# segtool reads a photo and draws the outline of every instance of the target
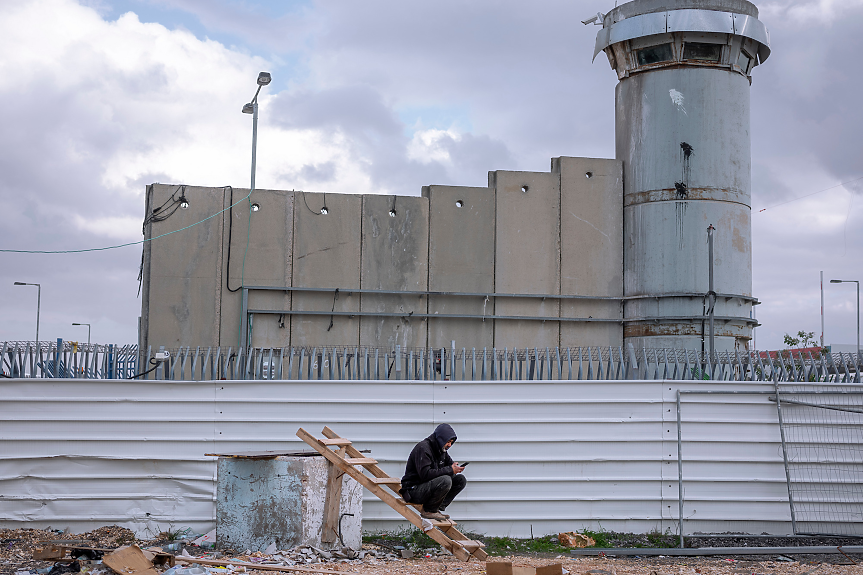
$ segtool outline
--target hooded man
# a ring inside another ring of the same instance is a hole
[[[407,503],[422,504],[421,516],[428,519],[443,520],[450,518],[443,511],[466,486],[467,480],[461,472],[465,469],[450,458],[447,451],[455,443],[457,436],[450,425],[444,423],[439,425],[431,435],[417,444],[413,449],[408,459],[404,476],[401,481],[400,492]]]

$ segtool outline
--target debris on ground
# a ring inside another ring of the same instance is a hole
[[[558,534],[558,538],[560,544],[567,547],[580,548],[592,547],[596,545],[596,541],[592,538],[583,534],[571,532],[563,532]]]
[[[114,526],[74,535],[61,530],[16,529],[0,531],[0,575],[142,575],[137,563],[124,563],[109,569],[107,557],[122,547],[134,544],[157,575],[277,575],[294,567],[313,573],[332,573],[368,575],[486,575],[488,564],[509,562],[515,575],[565,575],[623,575],[627,574],[664,575],[863,575],[863,567],[840,555],[823,556],[777,555],[756,560],[749,557],[574,557],[565,552],[524,554],[496,557],[488,563],[474,560],[464,563],[437,546],[401,542],[380,536],[378,541],[365,543],[360,550],[341,549],[325,550],[309,546],[273,550],[270,554],[248,550],[210,549],[191,544],[202,535],[183,531],[183,538],[175,541],[161,533],[154,539],[136,539],[131,531]],[[34,552],[47,549],[50,544],[64,549],[64,559],[60,561],[34,559]],[[176,565],[169,568],[169,561],[158,563],[166,555],[176,561]],[[143,563],[145,572],[151,574],[148,563]],[[105,548],[103,557],[96,552]]]

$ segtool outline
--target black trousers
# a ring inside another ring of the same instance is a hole
[[[438,477],[428,482],[417,485],[410,490],[410,503],[416,503],[423,504],[423,509],[427,512],[443,511],[466,486],[467,480],[463,474],[457,474],[453,476],[446,475]]]

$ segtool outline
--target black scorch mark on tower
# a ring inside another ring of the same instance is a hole
[[[680,146],[682,158],[682,178],[680,182],[675,182],[676,196],[679,201],[676,202],[676,221],[678,241],[678,248],[683,250],[684,240],[684,217],[686,212],[690,175],[690,159],[694,148],[689,144],[685,142],[681,142]]]

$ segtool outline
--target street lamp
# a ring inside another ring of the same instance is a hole
[[[857,280],[846,280],[834,279],[829,281],[832,283],[857,283],[857,293],[857,357],[859,362],[861,356],[860,339],[860,282]]]
[[[19,286],[37,286],[37,315],[36,338],[36,345],[37,351],[39,346],[39,328],[40,318],[41,296],[41,285],[37,283],[14,282],[14,285]]]
[[[243,106],[242,112],[248,114],[253,114],[253,132],[252,147],[251,170],[251,192],[255,191],[256,157],[256,145],[257,133],[258,111],[258,103],[257,99],[262,87],[268,85],[271,81],[271,75],[267,72],[260,72],[257,81],[258,87],[256,93],[251,102]]]
[[[259,204],[252,204],[251,196],[255,189],[256,165],[256,149],[257,135],[258,113],[258,103],[257,99],[262,87],[268,85],[271,81],[271,75],[267,72],[260,72],[257,79],[257,83],[258,87],[252,100],[243,106],[242,111],[245,114],[253,114],[253,120],[252,149],[251,162],[251,181],[250,192],[248,197],[249,213],[249,231],[251,228],[251,213],[259,209]],[[243,326],[246,320],[241,320],[238,335],[238,347],[243,344],[242,340]],[[241,278],[241,286],[244,280],[245,255],[244,262]],[[248,251],[248,237],[247,239],[246,251]]]
[[[72,323],[73,326],[82,326],[86,325],[88,328],[88,345],[89,347],[90,343],[91,324],[87,323]]]

